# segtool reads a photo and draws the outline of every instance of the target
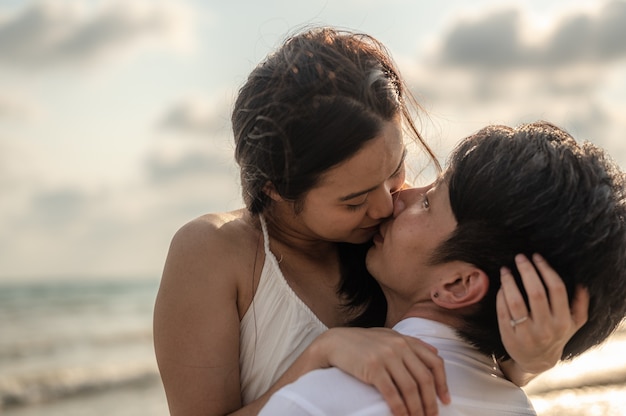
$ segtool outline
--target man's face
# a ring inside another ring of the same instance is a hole
[[[424,188],[413,188],[401,191],[394,205],[393,218],[381,225],[379,234],[374,237],[374,245],[367,254],[366,263],[369,271],[381,285],[388,296],[391,292],[413,303],[430,295],[432,284],[443,271],[444,265],[433,266],[428,263],[434,250],[447,239],[456,226],[456,220],[450,206],[448,188],[445,182],[439,181]]]

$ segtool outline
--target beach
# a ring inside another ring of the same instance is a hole
[[[62,279],[53,281],[0,283],[0,414],[8,416],[107,416],[167,416],[168,412],[164,392],[158,376],[152,344],[152,312],[159,279],[90,280]],[[626,329],[622,328],[606,343],[570,363],[562,364],[538,378],[525,388],[540,416],[565,416],[626,415],[626,342]]]

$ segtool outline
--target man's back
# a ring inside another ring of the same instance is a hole
[[[452,402],[449,406],[440,405],[439,415],[446,416],[475,415],[479,416],[524,415],[536,415],[524,391],[504,378],[492,359],[480,353],[459,338],[452,328],[436,322],[419,318],[408,318],[397,324],[394,329],[403,334],[417,337],[437,348],[444,361]],[[363,383],[336,368],[312,371],[293,383],[277,391],[259,415],[328,416],[334,415],[351,416],[375,416],[391,415],[389,408],[379,392],[373,387]]]

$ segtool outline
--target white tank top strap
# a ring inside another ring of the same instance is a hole
[[[266,222],[262,214],[260,214],[259,217],[260,222],[263,235],[263,239],[264,249],[265,255],[271,254],[269,243],[269,236],[268,234]]]
[[[269,235],[266,222],[262,215],[258,215],[263,233],[265,258],[257,289],[251,304],[240,323],[240,378],[244,403],[249,403],[265,393],[312,341],[327,328],[289,286],[280,269],[279,263],[270,250]]]

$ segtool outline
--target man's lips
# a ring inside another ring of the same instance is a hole
[[[373,240],[374,243],[383,243],[384,239],[385,239],[384,235],[386,234],[387,225],[388,223],[387,222],[383,222],[380,226],[377,233],[374,235]]]

